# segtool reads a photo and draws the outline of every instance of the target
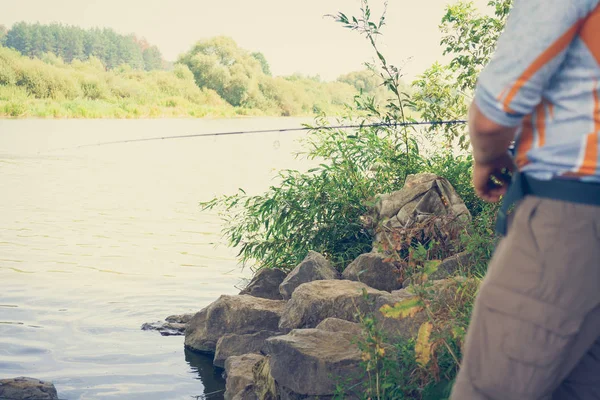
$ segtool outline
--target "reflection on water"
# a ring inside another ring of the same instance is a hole
[[[185,349],[185,360],[190,366],[192,370],[198,374],[199,378],[204,383],[204,394],[206,398],[217,400],[223,398],[225,387],[225,383],[222,376],[223,374],[223,370],[212,365],[213,357],[207,355],[201,354]]]
[[[235,261],[235,252],[222,245],[220,218],[214,213],[200,212],[198,203],[218,195],[235,193],[240,186],[253,195],[273,184],[274,169],[309,169],[310,164],[291,155],[300,148],[294,140],[304,133],[237,136],[148,142],[72,149],[76,146],[121,139],[300,126],[301,120],[275,119],[242,119],[238,120],[65,121],[30,120],[20,121],[0,120],[0,354],[0,378],[26,375],[54,382],[63,399],[185,399],[221,390],[223,383],[206,358],[184,353],[182,337],[163,337],[155,332],[140,331],[141,324],[164,319],[167,315],[196,312],[223,294],[237,294],[236,284],[248,276],[249,270],[241,271]]]

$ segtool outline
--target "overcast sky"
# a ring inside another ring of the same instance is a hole
[[[264,53],[275,75],[287,75],[297,72],[313,75],[318,74],[325,79],[332,80],[341,74],[363,68],[361,64],[374,56],[364,38],[323,16],[341,11],[349,15],[357,14],[360,2],[355,0],[122,0],[0,0],[0,23],[9,27],[19,21],[47,23],[58,22],[85,27],[110,27],[123,34],[134,33],[159,47],[166,59],[173,61],[196,41],[218,35],[229,35],[243,48]],[[411,80],[435,61],[442,59],[438,26],[444,13],[445,6],[454,0],[389,0],[387,24],[382,44],[385,53],[396,65],[411,57],[404,70],[407,80]],[[381,8],[382,0],[370,0],[374,8]],[[475,0],[476,4],[483,8],[487,0]]]

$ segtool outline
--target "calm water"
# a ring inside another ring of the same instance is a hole
[[[19,121],[0,120],[0,377],[30,376],[54,382],[62,399],[189,399],[224,389],[218,371],[214,371],[209,359],[183,351],[183,337],[161,337],[158,333],[140,331],[141,324],[164,319],[167,315],[198,311],[222,294],[237,294],[235,286],[250,274],[238,268],[233,251],[222,244],[220,218],[214,213],[200,212],[198,202],[242,188],[258,194],[271,184],[276,168],[307,168],[309,163],[292,157],[302,133],[280,133],[134,143],[77,149],[71,147],[106,141],[172,135],[300,126],[301,119],[243,119],[239,120],[66,121],[23,120]]]

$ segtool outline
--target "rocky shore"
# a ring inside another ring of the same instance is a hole
[[[290,273],[277,269],[266,269],[259,271],[245,289],[233,296],[224,295],[194,315],[168,317],[166,322],[144,327],[158,330],[163,334],[184,334],[187,349],[213,356],[215,367],[223,368],[227,380],[225,400],[269,400],[332,399],[341,381],[347,388],[358,387],[364,373],[361,363],[363,355],[357,344],[366,334],[359,320],[361,315],[373,315],[378,327],[392,343],[397,338],[413,338],[427,318],[423,311],[404,319],[385,318],[381,310],[384,306],[393,306],[415,296],[410,289],[411,282],[405,279],[401,265],[390,260],[389,254],[381,251],[383,238],[377,234],[372,251],[352,261],[340,274],[323,255],[312,251]],[[420,174],[409,178],[404,189],[392,194],[381,196],[381,200],[366,218],[367,224],[396,228],[412,226],[433,215],[452,215],[457,223],[464,226],[471,218],[467,209],[447,180],[431,174]],[[442,292],[447,279],[451,279],[469,259],[468,254],[457,254],[444,260],[428,278],[435,290]],[[360,398],[360,393],[346,393],[345,398]]]

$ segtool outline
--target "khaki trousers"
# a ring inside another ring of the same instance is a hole
[[[467,335],[461,368],[450,400],[600,400],[600,207],[580,205],[528,196],[521,201],[510,224],[507,236],[499,244],[476,299],[470,326]]]

